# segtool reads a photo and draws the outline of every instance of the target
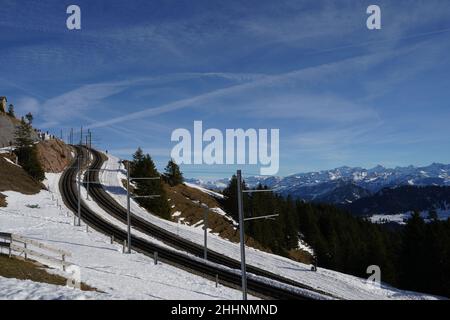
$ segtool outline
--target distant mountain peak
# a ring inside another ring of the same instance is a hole
[[[259,184],[265,185],[283,195],[289,195],[307,200],[316,201],[323,201],[337,203],[351,202],[355,200],[377,192],[385,188],[393,188],[406,185],[417,186],[450,186],[450,165],[438,163],[423,167],[408,166],[404,167],[387,168],[380,164],[371,169],[367,169],[359,167],[342,166],[334,169],[303,173],[299,173],[283,177],[275,177],[260,176],[246,177],[245,181],[249,187],[255,187]],[[210,189],[221,190],[228,184],[229,178],[204,183],[197,181],[190,181]]]

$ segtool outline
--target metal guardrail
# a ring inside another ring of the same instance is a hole
[[[30,256],[53,263],[57,265],[61,265],[64,272],[68,266],[73,264],[67,261],[66,262],[66,258],[72,256],[70,252],[56,248],[50,246],[32,239],[27,238],[19,235],[8,233],[0,233],[0,247],[8,248],[8,252],[10,257],[15,253],[19,256],[24,255],[25,261]],[[56,255],[57,257],[37,251],[36,249],[40,249]]]

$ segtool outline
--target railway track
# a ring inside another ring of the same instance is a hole
[[[203,257],[203,246],[178,236],[177,235],[149,222],[136,215],[131,214],[131,224],[133,228],[160,240],[172,247],[186,251],[198,257]],[[117,219],[127,224],[127,211],[110,196],[104,189],[100,182],[99,175],[99,171],[90,171],[88,177],[89,181],[96,182],[89,187],[89,194],[100,207]],[[310,290],[321,294],[328,295],[326,293],[273,273],[247,264],[247,272],[304,289]],[[240,262],[224,255],[216,252],[212,250],[208,250],[208,260],[212,262],[220,264],[230,268],[240,270]],[[83,148],[84,153],[89,152],[93,155],[93,159],[91,169],[98,170],[102,168],[104,161],[102,154],[96,150]]]
[[[110,196],[104,189],[100,182],[98,170],[102,168],[104,161],[102,154],[93,148],[88,150],[93,156],[93,160],[91,168],[98,171],[90,171],[88,179],[95,182],[89,189],[89,194],[100,207],[120,221],[127,224],[127,211]],[[186,251],[198,257],[203,257],[204,251],[203,246],[178,236],[138,216],[131,213],[131,225],[137,230],[160,240],[172,247]],[[247,264],[246,268],[247,272],[294,286],[316,292],[325,295],[329,295],[326,293],[300,283],[265,270]],[[220,264],[230,268],[240,270],[240,262],[224,255],[216,252],[212,250],[208,250],[208,260],[212,262]],[[83,153],[86,153],[87,149],[85,147]]]
[[[207,277],[213,279],[218,276],[221,282],[231,287],[239,287],[241,283],[241,277],[239,272],[218,266],[202,261],[197,258],[191,257],[187,254],[158,245],[138,237],[132,235],[132,249],[150,256],[157,252],[160,260],[176,266]],[[274,286],[261,279],[250,278],[248,280],[248,288],[250,293],[270,298],[279,299],[288,299],[311,300],[315,292],[308,293],[295,291],[281,286]],[[125,231],[118,227],[109,223],[103,219],[92,210],[81,200],[81,217],[84,222],[94,229],[109,236],[113,236],[118,241],[123,241],[127,239],[127,235]],[[61,178],[59,187],[65,203],[75,214],[77,212],[78,204],[78,197],[76,179],[77,170],[74,162],[63,174]],[[101,165],[102,159],[99,160],[94,154],[94,160],[91,168]],[[80,148],[77,148],[77,152],[82,152]]]

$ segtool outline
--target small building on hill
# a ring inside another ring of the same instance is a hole
[[[5,113],[7,109],[7,98],[4,96],[0,96],[0,112],[1,112]]]

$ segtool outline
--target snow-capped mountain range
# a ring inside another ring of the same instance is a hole
[[[317,201],[333,203],[345,203],[352,202],[360,198],[368,196],[384,188],[390,187],[391,188],[405,185],[426,186],[432,185],[441,186],[450,186],[450,165],[434,163],[425,167],[420,167],[410,166],[406,167],[386,168],[380,165],[370,169],[366,169],[358,167],[348,167],[346,166],[324,171],[303,173],[296,174],[284,177],[265,177],[259,176],[247,177],[245,181],[249,187],[255,187],[260,183],[284,195],[289,195],[309,201]],[[220,190],[224,189],[229,182],[229,178],[212,181],[204,181],[196,179],[187,179],[192,183],[198,184],[209,189]]]

